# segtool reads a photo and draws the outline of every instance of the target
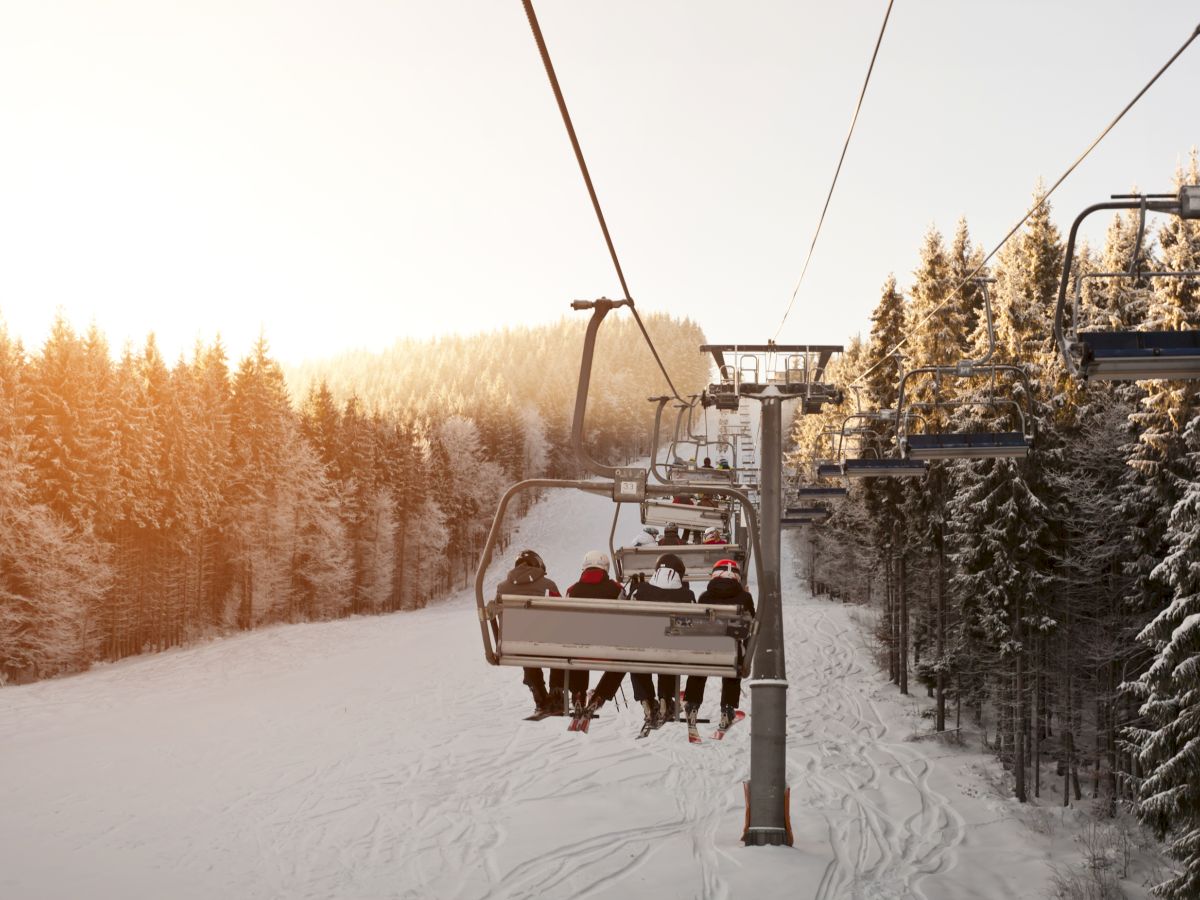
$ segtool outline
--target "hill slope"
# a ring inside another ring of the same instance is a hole
[[[931,742],[909,742],[915,706],[901,706],[864,649],[850,607],[810,599],[795,576],[784,574],[789,673],[789,763],[795,848],[744,848],[739,841],[744,812],[741,783],[749,773],[749,720],[722,741],[690,746],[680,726],[668,726],[636,742],[640,711],[606,708],[588,735],[569,734],[560,719],[523,723],[530,704],[517,669],[492,669],[483,662],[472,597],[465,593],[420,612],[275,628],[100,668],[80,676],[0,691],[0,771],[6,773],[6,801],[0,805],[0,895],[13,898],[244,897],[678,897],[949,898],[1038,897],[1047,877],[1045,851],[977,775],[990,761]],[[584,550],[605,545],[612,508],[606,500],[575,493],[549,497],[532,511],[511,549],[538,547],[562,588],[574,579]],[[628,512],[617,534],[636,527]],[[715,714],[715,683],[704,714]]]

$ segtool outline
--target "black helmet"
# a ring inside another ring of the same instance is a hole
[[[657,560],[655,566],[656,570],[663,567],[669,568],[675,571],[679,576],[681,580],[685,578],[686,568],[682,560],[676,555],[672,553],[667,553],[661,555]]]
[[[526,549],[521,552],[517,558],[516,563],[517,566],[525,566],[537,568],[545,571],[546,567],[541,557],[533,550]]]

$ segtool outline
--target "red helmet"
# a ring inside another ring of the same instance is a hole
[[[711,573],[711,578],[732,578],[740,581],[741,577],[741,571],[740,566],[736,560],[730,559],[720,559],[713,565]]]

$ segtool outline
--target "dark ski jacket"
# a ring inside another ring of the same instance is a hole
[[[696,597],[692,590],[686,586],[679,588],[662,588],[644,580],[633,588],[633,599],[638,601],[659,602],[696,603]]]
[[[561,595],[555,582],[548,578],[544,569],[538,567],[519,565],[511,570],[504,581],[498,584],[496,596],[507,595],[560,597]]]
[[[658,546],[680,546],[684,544],[684,541],[677,535],[664,534],[658,541]]]
[[[699,602],[726,605],[736,605],[751,616],[755,616],[755,605],[751,594],[743,588],[739,581],[729,578],[713,578],[708,583],[707,587],[700,596]]]
[[[579,581],[567,588],[566,597],[598,599],[617,599],[622,595],[621,585],[610,579],[605,571],[598,568],[588,568],[583,571]]]

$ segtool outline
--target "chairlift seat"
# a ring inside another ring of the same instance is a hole
[[[802,501],[814,501],[840,499],[848,496],[848,488],[840,486],[812,486],[806,485],[797,489],[794,493],[796,499]]]
[[[1081,370],[1085,377],[1108,380],[1200,379],[1200,330],[1178,331],[1103,331],[1081,332],[1076,336],[1082,347]]]
[[[754,621],[736,606],[635,601],[532,597],[503,595],[488,606],[488,615],[495,625],[497,664],[511,666],[655,673],[717,677],[739,677],[744,660],[743,645],[750,636]]]
[[[744,548],[736,544],[688,544],[674,546],[644,545],[636,547],[622,547],[615,550],[618,569],[624,580],[638,573],[648,577],[654,573],[656,560],[665,553],[671,553],[679,557],[684,564],[686,570],[685,581],[708,581],[714,564],[721,559],[734,559],[743,565],[746,556]]]
[[[1021,432],[947,432],[907,435],[903,441],[905,456],[911,460],[1021,458],[1028,455],[1030,442],[1027,436]]]
[[[838,478],[843,477],[846,473],[842,464],[830,462],[817,464],[817,474],[819,478]]]
[[[888,458],[861,458],[859,459],[847,459],[844,464],[844,474],[850,478],[899,477],[922,477],[926,471],[926,463],[920,460]]]
[[[668,474],[668,481],[674,484],[679,483],[711,484],[715,486],[732,484],[734,480],[734,470],[702,467],[694,468],[670,467]]]
[[[668,501],[646,500],[641,506],[641,517],[643,524],[661,526],[675,522],[681,529],[696,530],[703,530],[711,526],[724,528],[728,519],[728,511],[719,507],[713,507],[679,504]]]
[[[800,527],[805,525],[818,524],[823,524],[830,518],[831,514],[828,510],[823,510],[819,513],[814,513],[810,515],[792,515],[790,510],[789,514],[781,519],[780,523],[782,528]]]

